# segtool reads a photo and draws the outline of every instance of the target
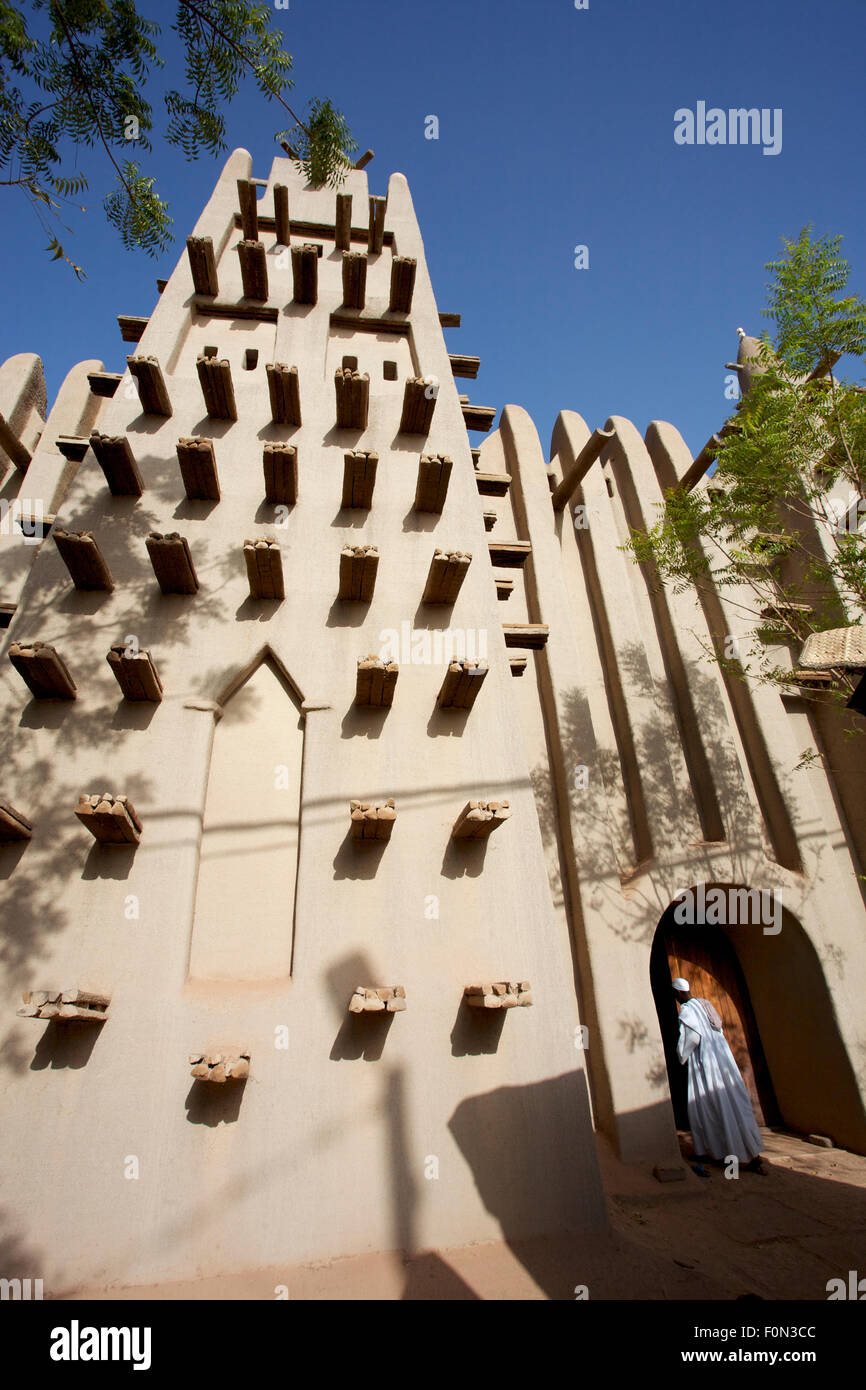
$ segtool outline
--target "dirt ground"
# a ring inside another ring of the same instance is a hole
[[[234,1275],[157,1287],[75,1291],[70,1298],[185,1299],[273,1299],[282,1285],[292,1300],[417,1299],[437,1300],[572,1299],[662,1299],[729,1300],[753,1294],[765,1299],[827,1300],[827,1281],[857,1270],[866,1276],[866,1158],[839,1149],[819,1147],[784,1133],[764,1130],[767,1177],[743,1171],[736,1180],[726,1179],[722,1168],[712,1168],[703,1179],[691,1170],[688,1137],[682,1136],[684,1178],[660,1183],[648,1167],[621,1165],[604,1139],[597,1141],[610,1221],[609,1232],[486,1244],[407,1256],[394,1252],[346,1258],[311,1266],[242,1272]]]

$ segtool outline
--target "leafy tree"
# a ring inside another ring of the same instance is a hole
[[[861,364],[866,360],[866,303],[857,296],[843,296],[850,269],[840,253],[841,237],[814,239],[805,227],[793,243],[784,239],[785,255],[765,267],[774,274],[764,315],[776,326],[773,339],[765,332],[749,362],[750,384],[712,453],[718,466],[706,487],[667,490],[660,520],[645,532],[633,532],[627,548],[676,591],[711,583],[754,622],[749,656],[715,650],[707,654],[745,679],[791,686],[791,667],[779,658],[779,647],[788,646],[796,666],[800,645],[809,632],[862,623],[866,601],[866,390],[836,374],[841,358]],[[839,676],[833,697],[843,705],[854,687],[854,678]]]
[[[159,24],[142,16],[134,0],[33,0],[17,5],[0,0],[0,174],[0,187],[21,189],[40,218],[54,259],[65,258],[79,276],[84,272],[68,258],[49,218],[59,219],[62,202],[79,197],[88,186],[84,175],[67,173],[70,147],[102,147],[116,175],[116,185],[104,200],[105,212],[127,248],[140,248],[155,256],[171,242],[171,217],[153,179],[129,153],[130,146],[150,152],[155,115],[145,93],[154,68],[163,67]],[[274,137],[291,141],[296,164],[315,184],[341,185],[356,147],[344,117],[325,99],[311,101],[305,120],[295,114],[285,96],[293,88],[291,56],[283,49],[280,34],[272,30],[270,6],[242,0],[177,0],[173,28],[184,54],[184,89],[165,91],[166,139],[192,161],[204,150],[214,154],[226,149],[224,110],[250,76],[263,96],[288,112],[295,125]]]

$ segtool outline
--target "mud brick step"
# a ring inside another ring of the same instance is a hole
[[[443,551],[436,548],[431,563],[422,597],[422,602],[433,604],[453,604],[456,600],[472,559],[471,553],[458,551]]]
[[[400,432],[414,434],[428,434],[436,405],[436,385],[420,377],[407,379],[404,388],[404,395],[400,426]]]
[[[250,596],[254,599],[285,599],[285,594],[281,553],[277,541],[273,538],[260,538],[256,540],[244,540],[243,550],[250,590]]]
[[[317,244],[305,244],[291,246],[291,258],[293,277],[293,298],[296,303],[315,305],[317,301],[318,285],[318,270],[319,248]]]
[[[212,237],[188,236],[186,244],[195,293],[215,297],[219,291],[219,286]]]
[[[390,707],[392,705],[399,671],[397,663],[387,663],[371,653],[368,657],[359,659],[357,667],[355,703],[360,706]]]
[[[103,794],[82,794],[74,813],[101,845],[138,844],[143,827],[128,797]]]
[[[348,1010],[353,1013],[372,1012],[392,1013],[405,1010],[406,1006],[405,988],[401,986],[377,987],[357,985],[348,1004]]]
[[[172,416],[172,408],[161,368],[155,356],[127,356],[128,368],[136,381],[142,410],[144,413],[167,417]]]
[[[348,508],[369,509],[371,506],[378,462],[378,452],[353,451],[344,455],[344,471],[341,507]]]
[[[415,258],[395,256],[392,261],[390,283],[389,310],[396,312],[410,313],[412,304],[415,283],[417,262]]]
[[[90,446],[103,472],[112,495],[121,496],[141,496],[143,492],[143,484],[134,459],[129,441],[126,436],[110,436],[93,431],[90,436]]]
[[[240,263],[243,297],[258,301],[268,301],[268,278],[266,254],[264,244],[256,240],[241,240],[236,246]]]
[[[295,504],[298,498],[298,474],[297,451],[294,446],[275,443],[265,443],[263,447],[263,465],[266,501],[272,503]]]
[[[369,374],[360,375],[358,371],[354,371],[348,368],[338,368],[335,373],[336,411],[336,427],[362,430],[367,428],[369,410]]]
[[[31,643],[12,642],[8,651],[10,662],[23,678],[36,699],[75,699],[77,694],[76,685],[63,659],[53,646],[38,641]]]
[[[30,839],[32,835],[32,824],[29,819],[6,802],[0,801],[0,843],[17,842]]]
[[[55,529],[52,534],[59,553],[64,562],[77,589],[86,591],[113,590],[114,583],[107,564],[91,531],[70,532]]]
[[[338,597],[343,600],[369,602],[373,598],[379,557],[375,546],[346,546],[341,552],[340,561]]]
[[[220,500],[220,490],[212,439],[200,437],[180,438],[176,446],[179,465],[186,495],[190,500]]]
[[[289,366],[283,363],[266,364],[266,370],[272,419],[273,423],[300,426],[302,422],[301,413],[298,370],[296,366]]]
[[[415,510],[433,513],[441,513],[446,499],[452,468],[452,459],[446,455],[422,455],[420,457],[414,504]]]
[[[236,421],[238,417],[229,360],[202,355],[198,356],[196,365],[207,413],[210,418]]]
[[[131,654],[122,642],[111,645],[106,659],[120,687],[124,697],[131,701],[141,701],[160,702],[163,697],[163,687],[154,662],[150,652],[144,649]]]
[[[486,838],[506,820],[511,817],[508,800],[494,801],[482,801],[470,800],[460,813],[452,829],[452,837],[456,839],[473,839]]]
[[[463,661],[450,663],[437,699],[437,704],[440,708],[471,709],[489,669],[485,661],[474,662]]]
[[[192,594],[198,591],[199,586],[187,539],[176,533],[161,534],[153,531],[147,538],[146,544],[157,581],[164,594]]]
[[[353,800],[350,804],[350,814],[352,838],[354,842],[364,844],[375,841],[380,842],[390,840],[393,827],[397,815],[393,799],[389,799],[386,803],[379,805]]]

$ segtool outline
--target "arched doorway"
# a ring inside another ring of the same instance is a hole
[[[650,962],[651,985],[661,1030],[675,1119],[678,1128],[688,1129],[687,1094],[687,1068],[681,1064],[676,1052],[679,1032],[678,1011],[671,985],[672,979],[681,976],[689,980],[693,997],[709,999],[721,1016],[724,1032],[745,1082],[758,1124],[779,1124],[779,1111],[744,975],[733,946],[722,927],[704,924],[682,925],[675,922],[673,903],[661,918],[653,943]]]

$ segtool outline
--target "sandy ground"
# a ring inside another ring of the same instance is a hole
[[[273,1299],[282,1285],[292,1300],[418,1299],[437,1300],[574,1299],[584,1285],[590,1299],[663,1299],[728,1300],[752,1294],[765,1299],[827,1300],[827,1281],[856,1269],[866,1274],[866,1158],[839,1149],[818,1147],[783,1133],[764,1130],[768,1176],[744,1172],[735,1180],[727,1180],[719,1167],[703,1179],[690,1169],[688,1137],[682,1137],[684,1179],[660,1184],[648,1167],[621,1165],[604,1139],[597,1142],[610,1219],[610,1232],[486,1244],[410,1256],[394,1253],[359,1256],[291,1269],[249,1271],[211,1279],[149,1287],[74,1291],[68,1298],[243,1300]]]

